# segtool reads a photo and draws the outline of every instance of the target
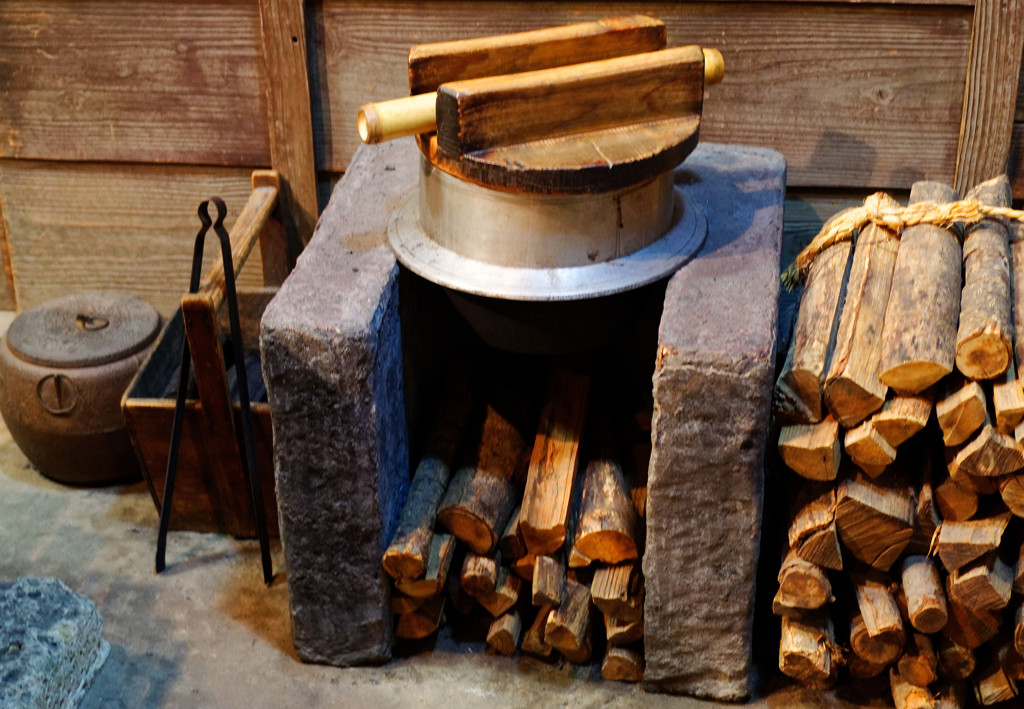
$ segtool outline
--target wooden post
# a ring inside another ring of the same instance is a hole
[[[879,377],[883,383],[901,393],[917,393],[930,386],[952,371],[956,350],[956,339],[961,287],[961,249],[956,233],[931,224],[920,224],[904,228],[892,278],[892,287],[882,333],[881,359]],[[909,202],[932,202],[943,203],[957,200],[958,196],[949,186],[935,182],[918,181],[913,184]]]
[[[833,355],[824,388],[825,404],[842,425],[848,427],[855,425],[882,406],[886,397],[887,386],[879,381],[879,369],[883,324],[899,242],[891,230],[870,224],[860,234],[856,243]]]

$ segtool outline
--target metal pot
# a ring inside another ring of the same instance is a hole
[[[140,476],[138,465],[120,406],[121,398],[160,330],[161,317],[147,302],[135,297],[99,292],[85,292],[51,300],[16,317],[0,347],[0,412],[16,443],[43,475],[59,482],[76,485],[99,485]]]

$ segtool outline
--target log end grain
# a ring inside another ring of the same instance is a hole
[[[879,373],[880,381],[901,395],[916,395],[939,381],[951,372],[952,368],[936,362],[920,361],[915,361],[899,364]]]

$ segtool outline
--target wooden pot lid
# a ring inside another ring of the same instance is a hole
[[[154,340],[160,329],[161,317],[149,303],[137,297],[107,292],[87,291],[54,299],[20,314],[11,324],[6,337],[8,347],[15,356],[30,363],[42,366],[69,368],[96,366],[124,359],[142,350]]]

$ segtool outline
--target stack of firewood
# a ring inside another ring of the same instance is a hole
[[[1017,344],[1015,368],[1013,333],[1024,331],[1024,289],[1010,286],[1024,281],[1024,243],[1008,238],[1020,228],[992,218],[962,231],[924,224],[906,227],[900,237],[885,226],[867,225],[852,242],[833,243],[816,258],[807,276],[790,349],[775,390],[774,413],[780,423],[778,449],[783,462],[798,475],[773,611],[781,617],[780,670],[807,685],[832,686],[842,664],[855,683],[887,675],[896,707],[962,706],[969,686],[980,704],[988,705],[1017,696],[1016,682],[1024,677],[1024,607],[1024,562],[1021,554],[1024,508],[1024,392],[1016,375],[1024,352],[1024,337]],[[989,204],[1009,206],[1009,183],[1003,176],[977,186],[970,196]],[[952,202],[958,198],[949,187],[935,183],[916,183],[909,201]]]
[[[445,612],[484,613],[491,619],[485,642],[496,652],[511,657],[517,650],[545,659],[564,657],[574,665],[590,662],[595,648],[605,648],[601,671],[605,679],[638,682],[643,675],[643,578],[639,565],[643,542],[646,481],[631,468],[646,472],[646,458],[624,470],[599,405],[588,415],[590,376],[561,362],[553,365],[539,418],[522,387],[492,384],[475,408],[464,362],[452,367],[392,541],[383,556],[383,568],[393,578],[392,607],[396,617],[395,635],[416,640],[433,634],[444,621]],[[585,427],[590,429],[587,457],[581,444]],[[639,446],[639,457],[649,456],[649,446]]]

